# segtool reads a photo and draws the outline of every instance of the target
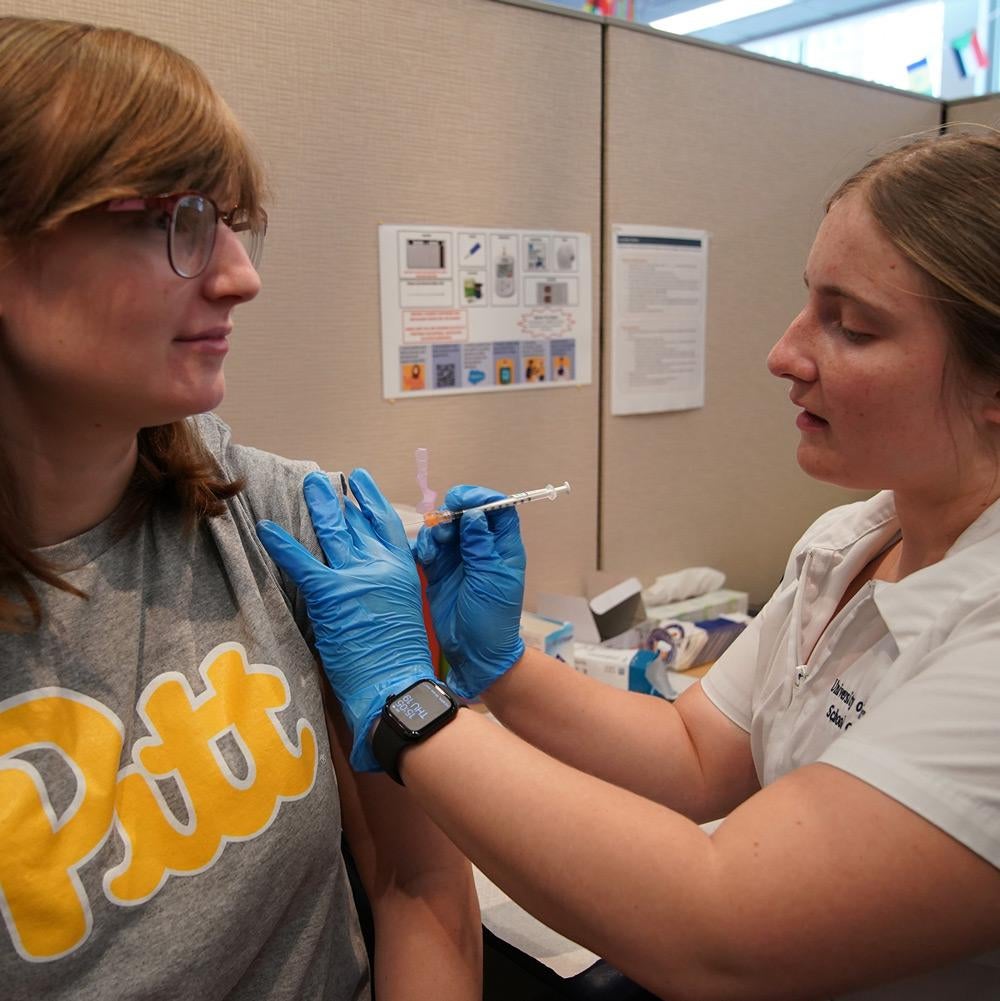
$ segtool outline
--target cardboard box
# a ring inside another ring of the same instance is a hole
[[[599,644],[627,634],[630,630],[645,623],[648,618],[642,600],[642,585],[636,577],[623,578],[609,573],[598,572],[587,577],[587,596],[539,593],[536,600],[537,613],[548,618],[572,623],[574,639],[584,643]]]

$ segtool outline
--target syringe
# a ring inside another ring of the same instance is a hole
[[[543,488],[515,493],[491,502],[459,510],[443,508],[428,512],[424,516],[424,524],[429,527],[452,522],[465,514],[476,512],[488,512],[541,499],[554,500],[559,494],[571,492],[568,481],[559,486],[548,485]]]

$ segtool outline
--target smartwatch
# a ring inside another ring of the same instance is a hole
[[[459,705],[453,693],[441,682],[431,679],[422,679],[387,699],[372,736],[372,751],[378,763],[388,775],[400,784],[404,784],[399,772],[399,759],[403,750],[426,739],[453,719],[457,713]]]

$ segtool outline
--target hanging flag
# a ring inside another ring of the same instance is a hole
[[[909,85],[909,89],[913,92],[930,96],[933,96],[933,86],[927,58],[923,58],[908,65],[907,70]]]
[[[585,0],[582,6],[584,12],[610,17],[616,17],[630,21],[634,20],[634,0]]]
[[[964,78],[971,76],[988,65],[988,59],[979,42],[977,33],[974,29],[952,41],[952,48],[955,53],[960,75]]]

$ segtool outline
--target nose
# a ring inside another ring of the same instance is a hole
[[[786,378],[803,382],[814,382],[817,377],[817,368],[814,353],[812,349],[813,340],[811,336],[812,324],[809,307],[807,305],[792,321],[784,333],[772,348],[767,357],[767,367],[771,374],[779,378]]]
[[[248,255],[246,249],[237,236],[230,228],[220,221],[218,227],[214,249],[208,266],[202,276],[204,296],[214,299],[235,299],[241,302],[249,302],[260,292],[261,280]]]

